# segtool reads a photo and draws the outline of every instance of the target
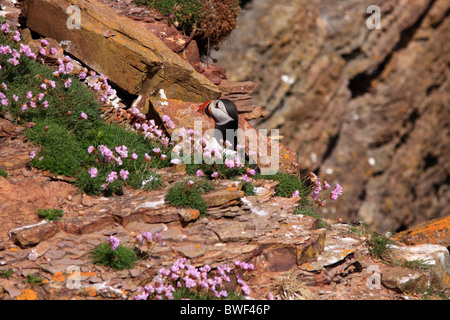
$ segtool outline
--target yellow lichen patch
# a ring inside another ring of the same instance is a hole
[[[53,280],[57,282],[61,282],[65,280],[65,278],[62,272],[56,272],[52,277]]]
[[[97,294],[97,289],[94,287],[90,286],[90,287],[85,288],[84,293],[92,297],[95,297]]]
[[[16,252],[20,249],[16,248],[10,248],[10,251],[12,252]]]
[[[29,289],[24,289],[21,294],[17,298],[17,300],[35,300],[37,299],[37,295],[36,294],[33,290]]]

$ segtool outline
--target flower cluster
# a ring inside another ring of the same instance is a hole
[[[120,243],[119,239],[118,238],[111,235],[109,241],[111,249],[114,251],[119,247]]]
[[[310,181],[313,183],[314,187],[312,197],[315,201],[315,202],[318,206],[323,207],[324,205],[324,199],[320,200],[319,197],[319,193],[323,190],[328,190],[331,188],[329,184],[325,180],[323,183],[323,189],[322,187],[322,183],[318,177],[317,176],[317,175],[312,172],[309,173],[310,179]],[[338,184],[336,184],[334,190],[332,190],[330,196],[329,196],[332,200],[336,201],[341,194],[342,196],[343,190],[343,188]]]
[[[165,244],[162,237],[161,233],[156,232],[158,233],[153,234],[149,232],[144,231],[140,234],[139,234],[135,237],[136,243],[140,250],[142,250],[142,247],[146,245],[146,251],[145,255],[150,256],[153,251],[153,250],[157,244],[164,246]]]
[[[215,299],[228,298],[229,292],[224,289],[224,284],[231,281],[230,274],[232,269],[225,264],[218,267],[213,275],[212,269],[208,264],[197,268],[189,264],[186,258],[179,258],[169,269],[161,268],[151,283],[138,289],[138,293],[135,297],[135,300],[145,300],[150,299],[159,300],[166,299],[170,300],[174,299],[174,293],[178,290],[185,289],[192,293],[203,295],[212,294]],[[247,284],[238,273],[236,279],[241,290],[244,295],[250,295],[250,290]],[[249,270],[255,270],[253,265],[235,261],[236,271],[240,270],[244,271]]]

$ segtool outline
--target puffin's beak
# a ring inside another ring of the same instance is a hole
[[[206,115],[211,114],[210,107],[210,105],[213,100],[212,100],[210,101],[209,101],[201,105],[201,107],[197,110],[199,111]]]

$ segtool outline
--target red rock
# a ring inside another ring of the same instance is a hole
[[[51,222],[44,222],[33,225],[27,226],[11,230],[10,231],[10,237],[14,242],[16,244],[22,248],[25,248],[37,245],[39,243],[50,238],[55,235],[58,231],[56,224]]]

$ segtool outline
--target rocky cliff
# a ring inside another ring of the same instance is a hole
[[[450,18],[450,2],[443,0],[392,1],[368,1],[364,0],[328,1],[253,0],[248,2],[240,17],[239,29],[235,30],[226,44],[213,55],[227,70],[231,80],[248,79],[260,85],[253,96],[257,105],[265,108],[271,114],[255,123],[262,128],[279,128],[283,143],[298,153],[299,162],[304,170],[316,170],[324,179],[341,181],[345,191],[344,198],[333,211],[323,212],[327,217],[363,220],[374,225],[381,231],[397,231],[429,219],[450,214],[448,200],[450,196],[449,180],[450,166],[449,124]],[[381,29],[369,29],[371,13],[365,13],[370,5],[378,5],[381,13]]]

